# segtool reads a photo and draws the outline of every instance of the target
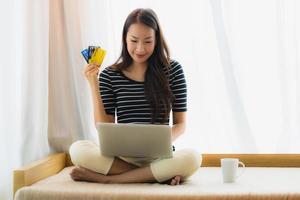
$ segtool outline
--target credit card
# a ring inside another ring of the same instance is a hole
[[[88,49],[88,60],[91,58],[95,50],[96,49],[101,47],[99,46],[89,46]]]
[[[89,60],[88,53],[88,49],[85,49],[81,51],[81,53],[88,64]]]
[[[106,51],[103,49],[99,48],[95,48],[94,52],[93,52],[92,56],[89,60],[89,63],[95,63],[99,65],[101,65],[103,61],[106,54]]]

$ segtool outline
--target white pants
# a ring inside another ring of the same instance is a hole
[[[192,149],[184,149],[173,152],[173,158],[165,159],[157,159],[155,160],[147,158],[139,158],[121,157],[117,157],[127,162],[135,165],[139,167],[148,166],[150,165],[151,170],[153,175],[158,182],[162,182],[167,180],[177,175],[181,175],[184,180],[190,176],[200,167],[202,160],[201,155]],[[80,166],[102,174],[107,175],[114,161],[114,157],[109,157],[101,155],[100,149],[98,145],[91,141],[84,140],[80,140],[73,143],[70,147],[69,151],[71,159],[74,165]]]

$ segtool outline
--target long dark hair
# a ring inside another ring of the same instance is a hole
[[[123,70],[129,67],[132,63],[132,59],[127,50],[127,46],[126,39],[127,33],[130,26],[135,23],[141,23],[151,28],[155,31],[155,47],[152,55],[148,58],[147,63],[148,67],[145,73],[145,81],[144,83],[145,95],[150,104],[151,108],[151,123],[154,123],[156,121],[163,123],[167,122],[168,117],[171,109],[171,105],[174,99],[173,94],[169,86],[169,76],[170,60],[169,51],[161,30],[157,16],[152,9],[136,9],[130,13],[126,20],[123,28],[122,37],[122,49],[120,57],[117,60],[112,66],[116,67],[119,70]],[[163,120],[158,120],[160,118]]]

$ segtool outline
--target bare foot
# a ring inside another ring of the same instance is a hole
[[[90,170],[82,167],[74,167],[70,173],[71,178],[75,181],[83,181],[94,182],[103,183],[107,183],[109,182],[106,176],[104,175]]]
[[[176,175],[176,176],[162,183],[165,183],[173,186],[174,185],[179,185],[181,181],[181,176],[180,175]]]

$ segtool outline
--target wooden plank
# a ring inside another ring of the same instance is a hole
[[[220,167],[220,159],[223,158],[237,158],[241,161],[248,167],[300,167],[300,154],[202,154],[202,167]],[[67,166],[71,166],[72,164],[69,154],[67,154]]]
[[[13,176],[13,190],[14,194],[20,188],[26,186],[28,186],[38,181],[55,174],[62,170],[66,165],[66,153],[57,153],[49,156],[41,160],[36,161],[30,164],[15,170],[14,169]]]
[[[219,167],[220,165],[220,159],[223,158],[237,158],[244,163],[246,167],[300,167],[300,154],[202,154],[202,167]]]

